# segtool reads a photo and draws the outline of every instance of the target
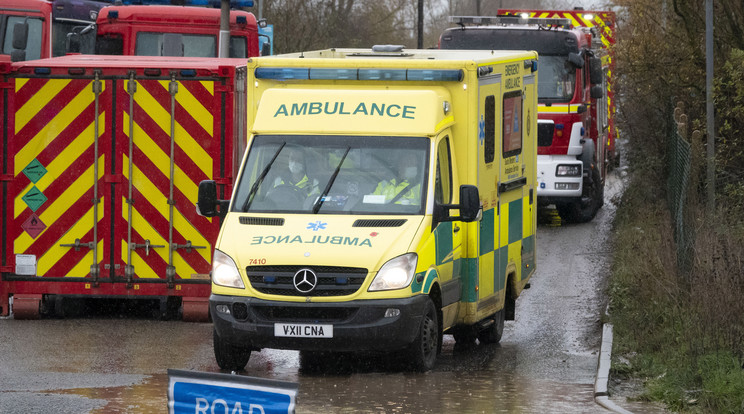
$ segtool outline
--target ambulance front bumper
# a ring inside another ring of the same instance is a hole
[[[425,294],[402,299],[368,300],[328,303],[270,301],[248,297],[212,295],[210,297],[210,309],[216,331],[222,340],[238,346],[254,349],[268,348],[316,351],[392,351],[406,348],[417,336],[428,298]]]

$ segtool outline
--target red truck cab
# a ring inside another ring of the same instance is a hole
[[[93,53],[94,32],[81,33],[84,28],[94,22],[98,11],[108,3],[98,1],[82,0],[57,0],[53,2],[46,0],[0,0],[0,44],[2,48],[0,54],[9,56],[10,60],[17,61],[31,60],[63,55],[67,53],[68,34],[76,31],[81,36],[78,40],[82,53]]]
[[[555,205],[562,218],[568,221],[583,222],[591,220],[603,204],[604,184],[607,168],[613,160],[614,128],[612,122],[613,106],[610,81],[612,59],[600,33],[576,21],[584,18],[582,12],[574,11],[563,14],[509,11],[510,15],[501,15],[494,17],[452,17],[452,21],[460,26],[446,29],[440,37],[440,49],[487,49],[536,50],[539,55],[538,86],[538,203],[542,205]]]
[[[96,21],[97,29],[96,54],[113,55],[168,56],[203,57],[218,57],[219,42],[220,9],[179,6],[131,5],[105,7],[101,11]],[[258,30],[256,18],[252,13],[236,10],[230,10],[230,30],[229,57],[244,58],[259,55],[258,44]]]

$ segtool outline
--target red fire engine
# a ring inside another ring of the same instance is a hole
[[[64,55],[67,51],[67,34],[75,32],[75,28],[83,28],[95,22],[98,11],[109,3],[102,1],[76,0],[55,0],[54,2],[46,0],[0,0],[0,44],[2,48],[0,56],[5,60],[28,60]],[[95,41],[95,32],[78,33],[82,53],[93,53],[93,45]]]
[[[0,315],[8,315],[11,301],[15,319],[38,318],[42,313],[60,310],[63,297],[158,299],[163,311],[182,308],[183,320],[207,320],[212,250],[221,219],[200,217],[195,211],[198,183],[206,179],[216,180],[220,187],[219,198],[230,198],[234,172],[245,145],[246,91],[245,59],[190,58],[76,55],[22,62],[0,62],[1,110],[7,117],[0,133],[5,150],[2,162],[2,255],[0,287]]]
[[[80,52],[92,53],[94,41],[99,53],[149,56],[97,56],[80,55],[34,60],[49,54],[31,53],[30,39],[23,53],[13,51],[15,63],[8,56],[0,62],[0,110],[4,115],[1,133],[6,152],[2,160],[2,256],[0,284],[0,316],[8,315],[12,309],[16,319],[29,319],[63,311],[63,298],[144,299],[159,301],[164,315],[181,311],[184,320],[207,320],[212,246],[220,221],[196,216],[193,202],[199,181],[213,178],[220,184],[221,198],[230,198],[232,179],[245,143],[245,59],[216,59],[221,10],[212,8],[150,5],[119,5],[102,7],[96,24],[78,19],[63,29],[53,29],[52,40],[66,39],[59,54],[73,46]],[[63,5],[96,6],[90,0],[35,1],[41,8],[38,28],[28,20],[18,21],[2,16],[3,28],[25,26],[18,37],[50,39],[48,22],[61,22]],[[257,22],[251,13],[232,10],[230,14],[230,55],[244,58],[258,55]],[[0,6],[14,1],[13,13],[29,13],[31,1],[1,0]],[[26,8],[18,12],[16,3]]]
[[[121,5],[111,5],[112,0],[0,0],[0,60],[24,61],[65,55],[70,52],[86,54],[129,55],[160,55],[198,57],[217,57],[220,22],[220,8],[180,6],[166,6],[163,0],[139,0],[133,5],[131,1],[126,1]],[[238,10],[230,10],[229,57],[245,58],[259,55],[258,28],[256,19],[252,13]],[[252,7],[252,0],[231,0],[231,7]],[[202,4],[206,1],[188,1],[184,4]],[[270,44],[265,43],[266,50],[270,50]]]
[[[108,6],[101,10],[96,21],[97,31],[96,54],[119,55],[175,56],[198,57],[217,57],[221,9],[177,6],[137,5]],[[229,57],[238,58],[245,58],[259,55],[257,21],[252,13],[238,10],[230,10],[230,24]]]
[[[603,204],[605,178],[609,167],[618,161],[615,148],[614,103],[612,83],[615,20],[613,12],[582,11],[502,10],[497,17],[451,17],[458,26],[446,30],[440,37],[440,49],[517,49],[536,50],[539,55],[538,86],[538,202],[542,205],[554,204],[564,221],[589,222]]]

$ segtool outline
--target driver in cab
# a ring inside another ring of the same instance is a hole
[[[283,185],[288,185],[293,187],[306,196],[318,195],[319,193],[317,180],[309,178],[306,172],[306,164],[303,152],[301,149],[294,148],[289,150],[288,165],[289,175],[286,177],[277,177],[273,185],[275,188]]]

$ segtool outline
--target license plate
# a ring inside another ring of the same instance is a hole
[[[319,338],[333,338],[333,325],[317,324],[295,324],[275,323],[274,328],[276,338],[277,337],[296,337]]]

